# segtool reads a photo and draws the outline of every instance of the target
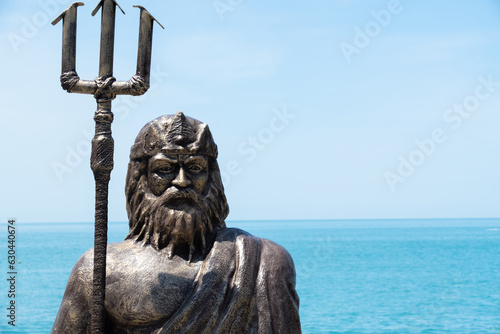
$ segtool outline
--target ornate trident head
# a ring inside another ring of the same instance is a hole
[[[80,79],[75,69],[76,57],[76,32],[77,8],[85,4],[81,2],[75,2],[53,21],[53,26],[63,19],[62,73],[61,78],[61,86],[70,93],[93,94],[97,102],[97,110],[94,116],[96,124],[95,136],[92,141],[91,165],[96,183],[95,235],[93,287],[92,316],[92,334],[105,332],[104,315],[105,280],[107,239],[108,201],[108,186],[113,163],[114,140],[111,135],[111,124],[113,120],[111,109],[112,100],[118,95],[132,95],[136,96],[144,94],[149,89],[150,75],[153,25],[155,20],[163,28],[155,18],[142,6],[133,6],[141,9],[140,20],[139,41],[136,74],[128,81],[117,81],[113,76],[113,60],[116,6],[125,14],[115,0],[100,0],[97,6],[92,13],[93,17],[102,7],[99,76],[92,81]]]
[[[144,7],[136,5],[141,10],[140,19],[139,41],[136,74],[128,81],[117,81],[113,76],[113,62],[115,22],[116,6],[125,14],[119,5],[113,0],[101,0],[92,13],[92,17],[102,8],[101,34],[100,55],[99,77],[92,81],[80,80],[75,68],[76,52],[76,33],[77,7],[85,5],[81,2],[75,2],[53,21],[53,26],[63,19],[63,42],[61,86],[70,93],[94,94],[97,99],[103,96],[110,98],[119,95],[142,95],[148,90],[150,77],[152,42],[153,22],[156,21],[163,29],[163,27]],[[111,96],[106,96],[105,91]]]

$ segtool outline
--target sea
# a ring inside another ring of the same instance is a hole
[[[500,333],[500,219],[424,219],[413,220],[229,221],[228,226],[241,228],[257,236],[273,240],[286,248],[294,260],[297,278],[296,288],[300,299],[300,314],[303,333]],[[2,228],[0,244],[4,252],[0,263],[3,274],[0,292],[3,312],[0,323],[0,333],[49,333],[57,313],[71,269],[83,252],[93,246],[93,223],[30,223],[16,222],[15,327],[8,324],[9,290],[7,254],[7,225]],[[128,230],[127,223],[110,223],[108,240],[113,243],[123,240]]]

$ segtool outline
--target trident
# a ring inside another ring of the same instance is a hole
[[[113,120],[111,109],[112,100],[118,95],[129,95],[138,96],[143,94],[149,89],[150,77],[153,24],[153,20],[163,27],[143,6],[133,6],[140,9],[140,23],[136,74],[128,81],[117,81],[113,76],[113,59],[116,6],[125,14],[115,0],[100,0],[97,6],[92,13],[92,17],[102,8],[99,76],[92,81],[81,80],[76,71],[76,33],[77,7],[85,5],[81,2],[75,2],[53,21],[52,26],[63,20],[62,65],[61,87],[70,93],[93,94],[97,103],[97,110],[94,116],[95,124],[95,135],[92,141],[91,166],[94,176],[96,188],[95,207],[95,226],[94,257],[91,329],[93,334],[105,332],[105,311],[104,307],[105,293],[108,210],[108,188],[113,162],[114,141],[111,135],[111,124]]]

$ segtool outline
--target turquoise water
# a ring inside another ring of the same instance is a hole
[[[303,333],[500,333],[500,219],[487,220],[311,221],[292,221],[231,222],[227,225],[244,229],[257,236],[268,238],[284,246],[291,254],[295,262],[297,274],[297,290],[301,300],[300,310]],[[93,224],[27,224],[17,223],[17,248],[17,309],[16,328],[9,326],[4,314],[0,326],[0,333],[49,333],[56,315],[70,271],[81,254],[93,245]],[[111,223],[109,241],[115,242],[123,239],[127,231],[126,224]],[[1,292],[5,313],[7,304],[7,281],[2,279]],[[6,232],[2,231],[1,249],[6,250]],[[5,276],[7,271],[6,255],[0,263]]]

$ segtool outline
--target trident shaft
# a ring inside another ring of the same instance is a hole
[[[115,0],[101,0],[92,13],[93,17],[102,7],[101,18],[101,30],[99,76],[92,81],[86,80],[81,80],[76,71],[76,35],[77,7],[85,5],[81,2],[75,2],[53,21],[53,26],[63,19],[62,67],[61,82],[61,87],[70,93],[93,94],[97,103],[97,110],[94,116],[95,124],[95,135],[92,141],[91,166],[94,176],[96,188],[95,207],[95,229],[92,307],[92,334],[105,333],[105,311],[104,307],[105,293],[108,211],[108,187],[113,163],[114,141],[111,134],[111,124],[113,120],[113,114],[111,110],[112,100],[118,95],[129,95],[138,96],[143,94],[149,89],[150,76],[153,24],[155,20],[163,29],[163,27],[143,6],[133,6],[140,9],[140,21],[137,66],[136,74],[128,81],[117,81],[113,76],[113,62],[114,42],[116,7],[125,14]]]

